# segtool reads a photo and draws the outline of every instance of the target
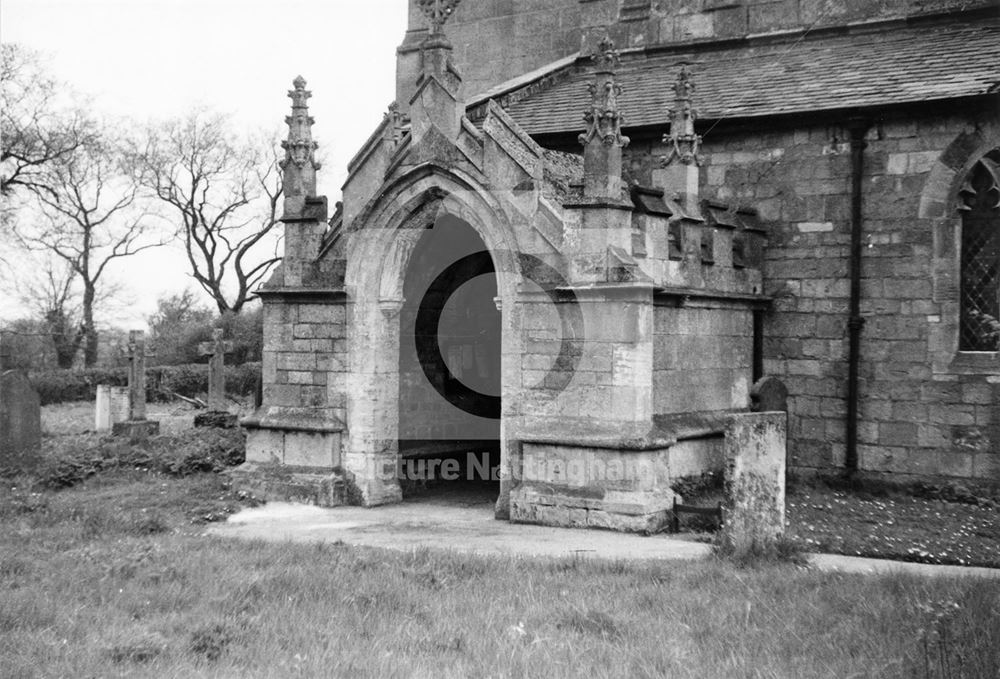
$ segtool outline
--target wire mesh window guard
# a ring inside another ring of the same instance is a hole
[[[960,191],[960,209],[962,217],[960,317],[959,350],[964,351],[1000,351],[1000,149],[994,149],[977,163],[970,172]]]

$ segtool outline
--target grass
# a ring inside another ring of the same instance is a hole
[[[795,564],[796,551],[827,531],[856,540],[825,544],[848,550],[870,532],[880,537],[869,545],[920,540],[936,531],[940,540],[957,539],[983,550],[995,548],[996,506],[953,494],[960,502],[819,486],[793,485],[789,498],[792,537],[771,553],[693,563],[640,564],[595,562],[582,557],[559,561],[462,556],[426,551],[399,553],[329,544],[316,546],[233,541],[203,535],[201,524],[222,519],[253,499],[232,491],[217,471],[239,461],[239,432],[180,431],[135,444],[86,435],[47,437],[44,462],[34,476],[0,478],[0,674],[3,678],[80,676],[191,677],[580,677],[868,677],[907,678],[994,677],[1000,675],[1000,581],[813,573]],[[969,516],[985,517],[977,530],[948,537]]]
[[[985,489],[976,494],[961,485],[928,485],[898,486],[872,481],[843,482],[816,479],[812,481],[794,480],[788,484],[786,497],[787,543],[782,549],[809,552],[822,552],[927,563],[1000,568],[1000,498]],[[720,478],[706,478],[687,481],[677,489],[689,504],[712,507],[723,498]],[[681,515],[681,530],[693,531],[697,539],[710,539],[705,533],[714,529],[714,520],[704,517]]]
[[[974,579],[926,580],[902,576],[875,578],[810,572],[789,564],[743,570],[723,561],[660,565],[470,557],[431,552],[398,553],[328,544],[315,546],[233,541],[203,536],[198,525],[208,516],[218,518],[241,504],[219,476],[203,472],[180,477],[116,466],[65,490],[31,490],[21,478],[0,488],[0,651],[4,677],[112,676],[161,677],[579,677],[989,677],[1000,667],[1000,582]]]
[[[819,484],[794,484],[788,494],[786,508],[789,525],[788,537],[804,550],[929,563],[995,567],[1000,569],[1000,509],[996,503],[986,498],[967,497],[948,500],[922,492],[919,496],[911,490],[879,487],[851,490]]]
[[[43,436],[62,436],[88,433],[94,430],[95,404],[91,400],[81,402],[68,402],[43,406],[41,410]],[[178,434],[191,428],[194,417],[200,410],[184,402],[158,403],[160,402],[147,403],[147,418],[160,422],[161,433],[170,434]],[[231,411],[242,416],[252,411],[252,406],[245,400],[237,402],[230,398],[228,404]]]

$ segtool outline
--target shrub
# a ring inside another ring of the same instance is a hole
[[[63,370],[31,373],[30,379],[39,395],[42,405],[73,401],[93,400],[96,396],[96,387],[101,384],[116,386],[126,386],[128,381],[127,368],[97,368],[81,370]],[[203,364],[178,365],[147,368],[147,401],[167,401],[171,398],[167,390],[190,398],[207,393],[207,367]],[[235,396],[248,396],[253,394],[260,374],[260,363],[246,363],[242,365],[226,366],[226,385],[228,393]]]
[[[65,436],[49,440],[43,462],[36,472],[37,482],[42,488],[57,489],[70,487],[100,472],[115,469],[136,469],[155,472],[177,477],[182,477],[204,472],[219,472],[242,463],[245,458],[245,439],[242,430],[236,429],[221,430],[205,429],[187,431],[181,434],[156,436],[146,441],[133,442],[120,438],[93,435]]]
[[[96,368],[83,370],[61,370],[31,373],[31,381],[39,395],[42,405],[71,401],[90,400],[95,398],[96,388],[100,383],[115,386],[127,386],[127,370],[123,368]]]
[[[214,328],[222,328],[226,339],[233,342],[233,352],[226,358],[236,364],[260,361],[263,342],[263,310],[260,304],[248,305],[238,315],[230,311],[218,316],[214,311],[198,306],[195,293],[190,290],[180,294],[161,298],[158,302],[158,311],[149,318],[152,342],[156,349],[156,362],[160,365],[181,365],[187,363],[201,363],[205,361],[199,350],[200,343],[210,341]]]

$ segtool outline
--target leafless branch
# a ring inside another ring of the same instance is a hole
[[[193,279],[213,298],[220,313],[240,311],[254,289],[278,260],[275,254],[260,255],[278,223],[278,207],[281,197],[280,173],[277,169],[276,141],[272,139],[271,149],[232,134],[228,117],[203,111],[198,111],[151,132],[149,144],[132,155],[142,185],[176,216],[177,238],[183,244]]]

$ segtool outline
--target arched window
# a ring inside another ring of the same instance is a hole
[[[959,209],[962,215],[961,254],[961,286],[960,297],[961,307],[959,345],[960,351],[993,352],[1000,350],[1000,148],[993,150],[977,162],[970,171],[960,191]]]

